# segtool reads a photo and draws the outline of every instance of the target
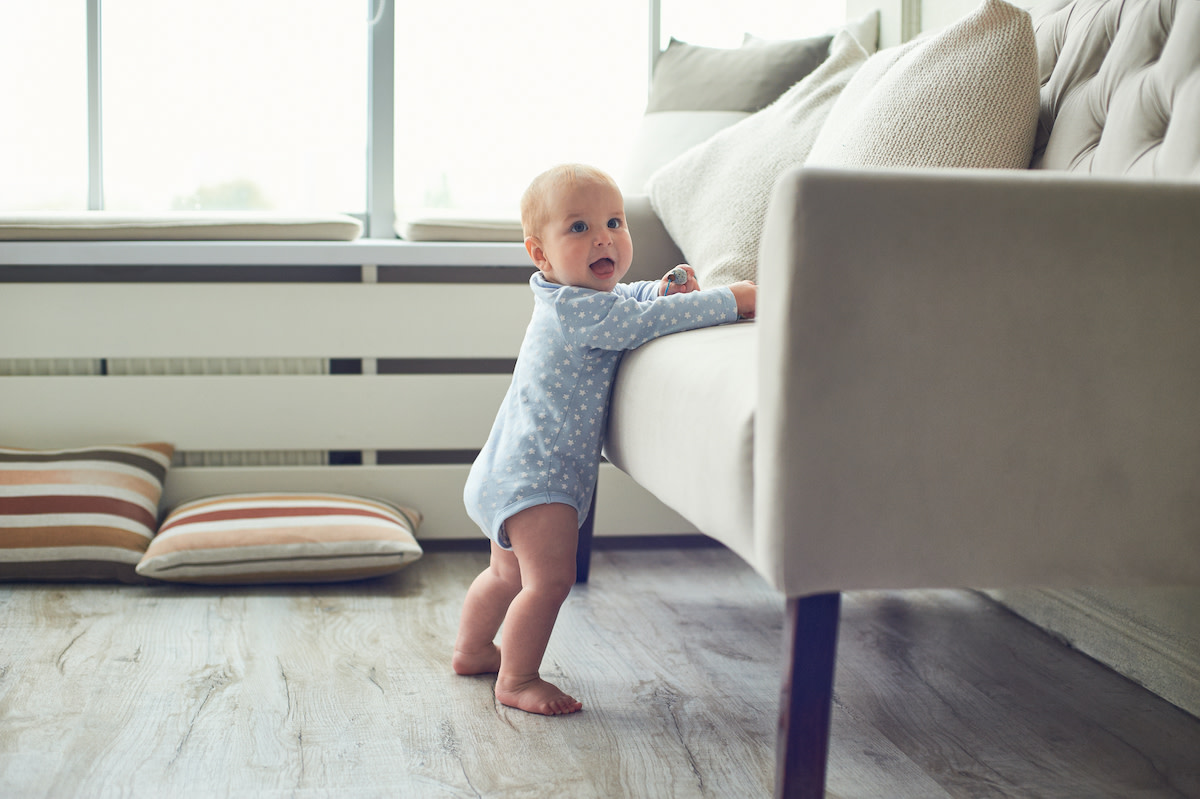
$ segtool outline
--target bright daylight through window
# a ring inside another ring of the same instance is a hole
[[[0,68],[21,78],[0,84],[0,102],[8,122],[0,128],[0,210],[84,210],[90,207],[131,212],[250,209],[368,214],[369,22],[384,0],[43,0],[0,5]],[[671,36],[702,45],[737,47],[745,32],[775,38],[815,35],[844,16],[840,3],[769,0],[614,0],[601,6],[550,0],[529,0],[518,7],[481,0],[388,0],[394,25],[393,185],[397,215],[436,211],[511,218],[528,178],[555,162],[581,160],[621,173],[645,106],[654,16],[658,15],[661,45]],[[89,134],[89,81],[99,75],[90,118],[102,120]],[[99,46],[100,58],[89,65],[89,34]],[[89,165],[89,135],[101,145]]]

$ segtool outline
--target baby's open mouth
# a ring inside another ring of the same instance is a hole
[[[607,278],[612,276],[615,271],[615,262],[609,258],[601,258],[589,265],[591,270],[598,278]]]

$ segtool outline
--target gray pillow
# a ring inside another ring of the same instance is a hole
[[[791,86],[814,70],[828,55],[831,36],[823,35],[806,39],[764,42],[754,46],[731,49],[698,46],[672,39],[656,62],[646,112],[703,110],[755,112],[769,105]]]
[[[651,83],[648,105],[639,127],[629,160],[619,177],[619,185],[626,194],[639,194],[645,191],[646,180],[656,170],[688,149],[773,102],[791,86],[812,72],[827,57],[831,36],[824,35],[805,39],[757,42],[751,46],[733,49],[697,46],[673,39],[657,61]]]

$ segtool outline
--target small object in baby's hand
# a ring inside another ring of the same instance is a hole
[[[666,288],[666,294],[670,294],[673,286],[685,286],[688,282],[689,276],[685,269],[681,266],[677,266],[670,271],[667,275],[668,284]]]

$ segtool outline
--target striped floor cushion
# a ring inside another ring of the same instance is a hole
[[[423,553],[414,536],[421,519],[421,513],[377,500],[335,494],[261,493],[220,496],[190,501],[170,512],[137,568],[139,576],[165,581],[214,584],[324,582],[367,578],[393,572],[418,559]]]
[[[174,447],[163,442],[127,446],[111,446],[43,451],[0,448],[0,580],[44,580],[57,581],[102,580],[138,581],[135,570],[157,528],[158,506]]]

